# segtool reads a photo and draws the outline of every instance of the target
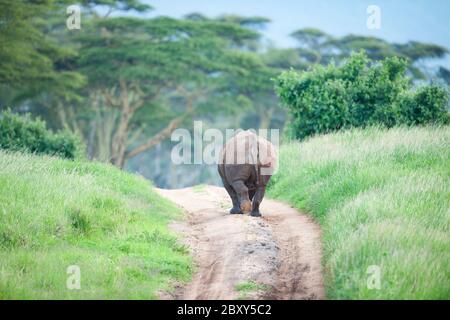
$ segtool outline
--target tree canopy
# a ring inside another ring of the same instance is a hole
[[[387,57],[398,57],[405,58],[408,63],[408,69],[413,77],[419,79],[426,79],[425,68],[419,63],[431,59],[442,58],[449,53],[448,49],[438,45],[432,44],[422,43],[415,41],[410,41],[404,44],[390,43],[382,39],[370,36],[350,35],[339,37],[334,37],[320,30],[309,28],[304,28],[294,32],[290,35],[298,41],[298,52],[300,56],[307,63],[317,63],[325,65],[333,61],[342,61],[350,56],[352,52],[358,52],[362,50],[373,60],[381,60]]]

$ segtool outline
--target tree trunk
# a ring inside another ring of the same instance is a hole
[[[89,121],[89,132],[86,143],[87,145],[87,154],[89,159],[92,160],[94,157],[94,150],[95,138],[95,134],[97,130],[97,123],[94,119]]]
[[[269,129],[270,124],[271,122],[274,109],[272,108],[268,108],[270,109],[265,110],[265,112],[261,113],[260,117],[260,121],[259,128],[262,129]]]
[[[107,108],[103,105],[97,104],[96,106],[94,103],[95,113],[95,120],[96,126],[95,149],[93,158],[100,161],[105,162],[111,162],[111,155],[112,157],[111,147],[112,143],[111,143],[114,130],[118,115],[115,109]]]
[[[129,123],[136,110],[144,104],[144,99],[137,99],[133,94],[133,90],[128,88],[126,84],[123,80],[120,80],[120,100],[119,104],[121,114],[118,126],[113,138],[111,148],[112,152],[111,163],[122,169],[127,159],[135,156],[157,145],[162,141],[170,136],[175,129],[181,124],[186,117],[194,112],[193,103],[195,95],[188,95],[186,103],[186,112],[180,116],[171,120],[167,126],[145,142],[128,152],[126,151],[127,145],[129,142]],[[118,104],[113,101],[111,96],[106,96],[107,100],[111,100],[110,104],[118,106]],[[131,139],[137,138],[132,136]]]
[[[127,87],[125,82],[121,79],[120,84],[121,93],[120,91],[121,114],[118,127],[116,132],[114,135],[111,148],[112,152],[112,158],[111,160],[112,164],[120,168],[123,168],[125,161],[125,155],[127,143],[128,133],[128,129],[129,123],[134,112],[130,106]]]

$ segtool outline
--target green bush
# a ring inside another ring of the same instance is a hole
[[[400,100],[400,105],[399,109],[401,112],[402,119],[404,123],[412,125],[437,122],[435,123],[448,123],[449,116],[447,111],[448,95],[446,91],[439,87],[435,86],[427,86],[419,88],[415,93],[408,93],[404,98]]]
[[[68,132],[62,132],[54,133],[46,128],[46,123],[40,119],[32,120],[29,114],[22,116],[14,114],[9,111],[6,111],[0,114],[0,149],[16,151],[29,152],[39,154],[46,154],[59,156],[64,158],[73,159],[79,157],[81,154],[80,142],[76,136]]]
[[[418,125],[432,123],[444,124],[449,122],[449,116],[447,108],[448,98],[448,90],[436,85],[429,85],[413,90],[411,81],[405,74],[407,64],[405,60],[395,57],[389,58],[377,63],[371,61],[363,52],[351,55],[346,63],[341,66],[337,66],[333,63],[327,66],[316,66],[308,71],[299,73],[293,70],[285,72],[276,79],[276,87],[278,95],[291,114],[290,133],[295,138],[303,138],[318,133],[325,133],[352,127],[364,127],[370,125],[383,125],[387,127],[404,124],[411,125]]]

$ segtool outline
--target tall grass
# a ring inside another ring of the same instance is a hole
[[[154,192],[148,181],[103,164],[62,160],[55,158],[0,152],[0,299],[118,299],[156,299],[158,290],[170,290],[174,280],[185,281],[191,276],[191,262],[185,249],[167,229],[167,222],[180,216],[180,210]],[[72,274],[66,272],[71,265],[79,266],[81,289],[69,290],[66,284]]]
[[[450,127],[440,127],[383,129],[371,128],[364,130],[353,130],[311,138],[303,143],[292,143],[283,146],[280,151],[280,170],[272,179],[268,192],[270,196],[288,201],[295,206],[311,214],[323,227],[324,265],[327,296],[332,299],[450,299]],[[379,270],[380,287],[374,280]]]

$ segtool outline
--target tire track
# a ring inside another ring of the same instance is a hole
[[[250,293],[246,298],[257,299],[325,299],[321,265],[321,232],[317,224],[309,217],[292,208],[287,204],[269,199],[264,199],[261,205],[262,218],[256,218],[245,215],[231,215],[227,212],[230,206],[228,196],[223,188],[210,186],[172,190],[156,189],[160,194],[174,202],[186,210],[188,217],[186,221],[174,223],[171,227],[177,232],[182,234],[184,241],[189,247],[197,265],[197,270],[191,282],[185,286],[178,288],[174,295],[166,298],[181,299],[236,299],[241,295],[236,290],[236,285],[250,281],[263,285],[267,289]]]

